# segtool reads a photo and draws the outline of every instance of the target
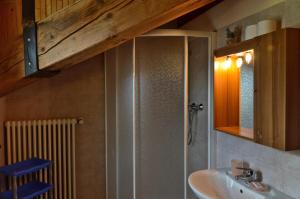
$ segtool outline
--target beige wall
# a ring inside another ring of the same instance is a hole
[[[217,31],[217,42],[219,47],[226,45],[225,37],[226,35],[226,28],[228,27],[232,29],[236,26],[241,26],[244,34],[245,27],[252,24],[255,24],[261,20],[268,19],[275,19],[280,22],[282,27],[289,27],[300,28],[300,0],[224,0],[224,1],[198,17],[184,25],[181,29],[188,29],[206,31]]]
[[[284,27],[291,27],[300,28],[300,1],[298,0],[286,0],[285,11],[285,16],[283,20]]]
[[[76,126],[76,157],[77,187],[78,199],[105,199],[105,108],[104,65],[102,56],[98,56],[84,63],[78,65],[51,78],[39,80],[35,83],[12,93],[0,99],[0,119],[2,125],[4,120],[19,120],[40,119],[70,117],[82,117],[85,124]]]
[[[186,29],[198,29],[206,31],[218,30],[219,29],[229,25],[242,19],[252,15],[273,6],[279,3],[285,2],[285,0],[225,0],[216,6],[212,9],[186,24],[183,28]]]

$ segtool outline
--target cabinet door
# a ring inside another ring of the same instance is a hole
[[[300,150],[300,136],[299,132],[300,126],[300,68],[300,29],[284,29],[281,37],[284,39],[281,50],[285,54],[281,53],[285,56],[284,57],[281,62],[284,67],[285,79],[284,92],[285,96],[284,101],[285,99],[284,107],[285,113],[285,150]]]
[[[273,117],[272,119],[273,111],[273,51],[273,38],[272,34],[268,34],[260,38],[256,52],[255,57],[255,141],[261,144],[269,146],[273,146]]]
[[[284,64],[282,63],[282,45],[281,30],[273,33],[267,34],[259,38],[255,59],[255,131],[255,142],[268,146],[280,149],[284,149],[284,135],[285,107],[284,109],[285,101],[284,93],[285,81]]]

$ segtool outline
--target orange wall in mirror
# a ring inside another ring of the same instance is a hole
[[[215,121],[215,128],[222,127],[228,127],[239,126],[239,102],[240,74],[239,69],[236,65],[235,59],[233,58],[222,57],[217,59],[216,60],[214,76],[214,101],[215,115],[214,113]],[[225,59],[231,59],[231,62],[229,66],[230,61]]]

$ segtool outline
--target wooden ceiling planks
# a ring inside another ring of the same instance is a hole
[[[36,16],[36,21],[39,21],[44,19],[52,15],[58,11],[71,5],[79,1],[80,0],[35,0],[36,10],[35,14]]]

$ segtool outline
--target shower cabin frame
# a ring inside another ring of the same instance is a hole
[[[215,168],[215,133],[213,127],[213,74],[214,70],[213,65],[213,51],[216,46],[216,32],[207,32],[190,30],[170,29],[158,29],[147,33],[138,37],[161,37],[165,36],[184,37],[184,141],[184,178],[185,182],[184,193],[185,199],[187,199],[187,187],[188,171],[187,167],[188,153],[187,139],[189,122],[188,121],[188,100],[189,96],[188,87],[188,65],[189,67],[188,58],[188,37],[208,38],[208,42],[208,84],[208,148],[208,168]],[[136,196],[136,135],[136,130],[137,129],[133,128],[133,183],[133,192],[134,196],[133,199],[138,199]],[[133,102],[131,103],[135,104],[136,95],[135,91],[136,81],[136,67],[135,46],[136,37],[133,40],[133,73],[132,87],[133,91],[132,96]],[[106,141],[106,167],[108,167],[107,162],[108,149],[107,140],[107,125],[105,131]],[[137,126],[136,125],[136,110],[134,105],[133,108],[133,127]],[[107,109],[107,104],[105,104],[105,123],[107,124]],[[106,98],[105,103],[107,102],[107,88],[105,85],[105,94]],[[107,186],[108,173],[106,169],[106,184]],[[108,190],[106,185],[106,197],[108,199]],[[107,67],[105,64],[105,68]],[[106,73],[105,76],[106,79]]]

